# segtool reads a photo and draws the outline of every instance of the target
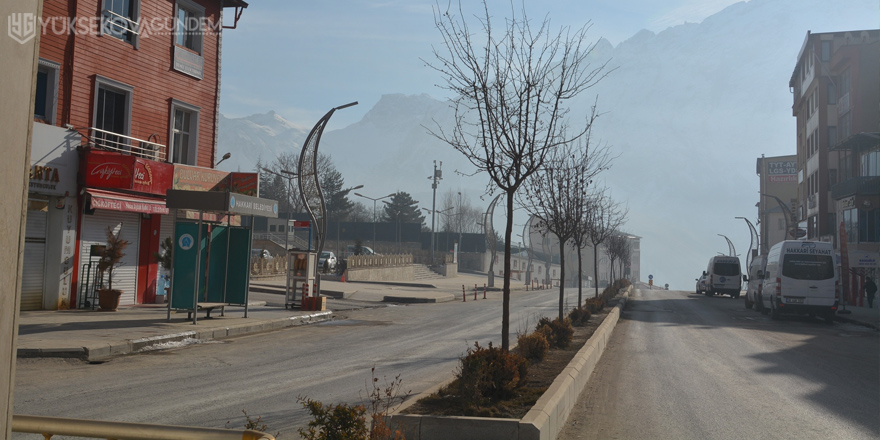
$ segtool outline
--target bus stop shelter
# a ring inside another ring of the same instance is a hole
[[[169,292],[167,320],[171,320],[171,311],[185,311],[191,315],[193,324],[197,324],[197,311],[206,311],[209,318],[211,310],[219,308],[223,314],[226,306],[242,306],[247,317],[250,274],[250,262],[253,216],[278,218],[278,201],[229,192],[167,190],[166,205],[171,210],[175,220],[172,253],[171,288]],[[248,216],[252,218],[247,227],[232,225],[230,221],[235,216]],[[198,219],[180,219],[177,215],[178,210],[198,212]]]

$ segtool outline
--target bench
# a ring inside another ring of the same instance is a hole
[[[211,319],[210,315],[212,310],[219,308],[223,317],[227,303],[213,302],[201,302],[196,305],[195,312],[200,311],[206,311],[206,319]],[[193,311],[188,311],[188,318],[186,318],[191,320]]]

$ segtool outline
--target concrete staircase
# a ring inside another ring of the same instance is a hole
[[[413,277],[414,281],[421,281],[437,279],[444,279],[445,277],[433,271],[425,265],[421,264],[413,264]]]

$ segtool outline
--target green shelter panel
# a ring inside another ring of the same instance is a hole
[[[224,284],[226,280],[227,266],[227,257],[228,227],[220,225],[212,225],[210,233],[210,239],[208,265],[208,277],[206,297],[206,302],[226,302],[224,292]]]
[[[197,259],[199,252],[204,250],[203,245],[198,244],[199,232],[198,223],[179,222],[175,224],[173,265],[172,288],[170,303],[171,308],[186,309],[195,309],[196,300],[196,274],[205,272],[197,270]]]
[[[248,300],[248,285],[250,258],[251,236],[251,229],[240,227],[229,227],[229,249],[226,273],[226,302],[233,304],[246,304]]]

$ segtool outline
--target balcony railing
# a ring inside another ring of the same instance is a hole
[[[167,147],[161,144],[116,133],[93,127],[89,127],[89,144],[95,147],[104,149],[138,156],[147,159],[156,161],[165,162],[168,156]]]
[[[50,439],[56,435],[102,439],[131,440],[262,440],[274,440],[274,436],[253,430],[236,430],[213,428],[204,428],[123,422],[100,421],[79,419],[23,415],[14,414],[12,418],[12,432],[40,434],[46,439]]]
[[[833,199],[838,200],[842,198],[854,195],[880,195],[880,176],[860,176],[848,179],[831,187],[831,194]]]

